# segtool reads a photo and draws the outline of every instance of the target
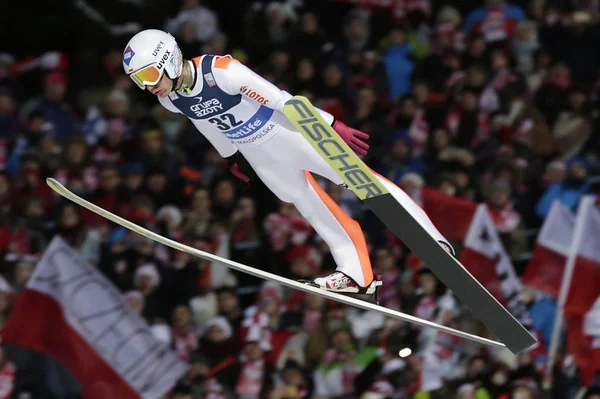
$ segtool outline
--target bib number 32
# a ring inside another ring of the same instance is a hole
[[[236,120],[233,114],[226,113],[212,118],[208,119],[208,121],[216,125],[217,128],[223,131],[229,130],[243,124],[243,121]]]

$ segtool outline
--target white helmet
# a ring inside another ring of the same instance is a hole
[[[168,33],[160,30],[152,29],[148,29],[138,33],[130,39],[124,52],[122,60],[124,70],[141,89],[145,89],[145,85],[153,85],[159,82],[165,70],[170,79],[176,79],[181,75],[183,67],[182,53],[174,37]]]

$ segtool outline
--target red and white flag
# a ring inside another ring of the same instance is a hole
[[[439,190],[423,187],[420,194],[420,204],[440,233],[449,240],[455,240],[464,241],[466,237],[477,209],[478,205],[475,203],[466,199],[450,196]]]
[[[536,242],[532,256],[529,262],[522,279],[523,284],[551,295],[554,297],[558,297],[560,287],[564,272],[564,268],[568,255],[575,224],[575,216],[570,209],[557,200],[553,204],[545,220]]]
[[[480,203],[471,222],[464,244],[460,260],[476,279],[524,325],[527,329],[532,329],[532,321],[528,311],[521,299],[521,284],[514,270],[511,260],[504,247],[486,205]]]
[[[566,265],[565,275],[559,297],[559,305],[563,306],[563,310],[567,329],[567,344],[568,352],[574,356],[577,365],[581,372],[582,383],[588,385],[592,382],[595,373],[600,371],[600,351],[598,347],[598,338],[597,331],[590,319],[599,312],[595,306],[597,300],[600,295],[600,210],[597,204],[597,198],[593,196],[585,196],[580,203],[573,236],[573,244]]]
[[[2,337],[6,341],[44,353],[56,359],[71,371],[81,384],[84,398],[156,399],[167,393],[186,372],[187,366],[165,345],[156,340],[145,321],[132,310],[121,294],[99,271],[88,264],[82,257],[59,237],[55,237],[47,249],[3,328]]]

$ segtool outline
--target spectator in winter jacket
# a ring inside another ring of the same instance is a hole
[[[395,26],[388,32],[387,45],[383,59],[388,79],[389,89],[389,99],[395,100],[411,91],[411,83],[410,79],[414,69],[414,63],[411,59],[412,50],[407,38],[407,34],[405,30],[399,26]]]
[[[241,309],[239,298],[234,288],[228,287],[222,287],[216,290],[218,309],[218,314],[226,318],[228,323],[230,324],[233,329],[237,331],[242,322],[243,316]]]
[[[3,150],[5,153],[2,160],[11,177],[19,174],[25,156],[34,153],[38,154],[42,151],[43,143],[47,137],[54,135],[54,131],[47,118],[41,110],[34,110],[29,114],[23,123],[20,132],[3,141],[4,146]]]
[[[44,85],[44,91],[43,96],[32,100],[24,106],[23,116],[27,116],[34,109],[40,111],[52,126],[58,138],[64,138],[69,136],[74,132],[75,126],[75,119],[71,108],[66,101],[67,81],[67,76],[62,72],[58,71],[54,71],[49,73],[45,76]]]
[[[161,299],[161,289],[160,291],[161,278],[157,268],[154,264],[148,263],[139,266],[135,272],[134,283],[136,288],[144,295],[145,303],[146,304],[143,311],[143,317],[151,324],[168,319],[167,318],[167,313],[165,303]]]
[[[517,256],[526,250],[526,236],[520,214],[514,208],[514,203],[512,197],[512,189],[508,183],[498,180],[491,184],[489,188],[486,202],[491,212],[492,219],[509,254],[513,256]]]
[[[78,194],[88,194],[97,188],[98,182],[98,174],[97,167],[91,162],[89,150],[84,139],[80,137],[74,137],[66,142],[64,148],[63,161],[61,167],[56,170],[54,177],[62,184],[71,190]]]
[[[600,65],[600,58],[596,50],[599,42],[598,27],[594,20],[595,16],[588,11],[579,9],[571,13],[567,14],[556,23],[549,26],[544,30],[546,47],[550,52],[553,58],[566,62],[569,67],[578,80],[587,84],[597,78],[597,72]]]
[[[486,0],[485,5],[470,12],[465,19],[464,26],[465,32],[469,35],[475,33],[481,34],[488,42],[492,42],[510,39],[514,34],[516,26],[518,22],[526,19],[525,12],[519,7],[514,5],[508,4],[503,0]]]
[[[225,386],[232,387],[235,393],[237,398],[260,399],[266,399],[274,384],[273,375],[274,369],[266,363],[265,356],[268,349],[261,337],[262,333],[260,330],[250,330],[244,339],[244,345],[239,356],[232,356],[225,360],[222,367],[218,370],[215,376],[218,381]]]
[[[10,89],[4,87],[0,87],[0,138],[11,138],[17,130],[18,124],[16,100]]]
[[[230,356],[234,354],[239,350],[239,346],[234,335],[235,331],[227,319],[222,316],[218,316],[209,320],[203,327],[202,336],[200,340],[200,352],[208,357],[209,365],[213,368]]]
[[[525,74],[529,73],[534,68],[534,57],[536,52],[540,46],[538,41],[534,23],[530,21],[521,21],[516,25],[515,34],[512,43],[513,50],[517,59],[517,72]]]
[[[580,154],[593,133],[593,129],[590,104],[587,95],[587,88],[574,85],[568,93],[566,104],[559,114],[552,128],[552,135],[561,159],[566,160]]]
[[[187,362],[190,361],[192,353],[198,349],[198,337],[192,323],[192,313],[188,306],[184,305],[179,305],[172,311],[172,347],[179,358]]]
[[[280,372],[281,378],[278,382],[275,391],[277,399],[307,399],[312,397],[313,385],[312,379],[307,376],[305,370],[296,362],[292,360],[288,361]]]
[[[401,130],[394,135],[393,143],[388,155],[383,157],[379,166],[378,167],[378,172],[393,182],[399,183],[403,176],[408,173],[414,173],[421,174],[424,170],[424,164],[420,159],[413,157],[411,152],[412,144],[411,139]]]
[[[167,30],[171,32],[175,32],[179,31],[181,25],[189,23],[194,27],[197,40],[204,42],[209,40],[215,35],[219,33],[219,20],[217,14],[212,10],[202,5],[202,2],[198,0],[187,0],[182,3],[182,6],[178,14],[173,18],[168,20],[166,24]]]
[[[575,158],[568,163],[568,168],[567,177],[565,181],[561,183],[555,183],[549,186],[537,204],[536,213],[538,217],[543,218],[548,214],[554,200],[558,200],[564,205],[574,210],[579,202],[582,196],[588,192],[589,188],[589,183],[587,180],[587,162],[581,158]]]
[[[354,380],[365,367],[377,356],[375,347],[366,347],[361,350],[356,344],[352,332],[347,324],[343,320],[338,322],[328,323],[328,339],[329,347],[325,352],[317,369],[314,377],[315,381],[315,397],[340,398],[349,396],[353,392],[354,384]]]

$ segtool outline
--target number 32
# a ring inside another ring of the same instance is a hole
[[[222,115],[208,119],[209,122],[216,124],[218,129],[225,131],[229,130],[242,124],[244,121],[239,121],[235,119],[234,115],[226,113]]]

